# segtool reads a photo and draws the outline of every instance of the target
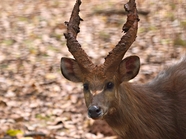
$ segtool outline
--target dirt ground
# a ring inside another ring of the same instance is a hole
[[[75,0],[1,0],[0,3],[0,96],[0,139],[83,139],[113,139],[117,137],[104,121],[94,121],[88,118],[85,105],[82,90],[81,92],[82,85],[73,83],[66,80],[61,74],[59,65],[61,57],[72,57],[66,47],[66,41],[63,34],[66,30],[64,22],[70,20],[69,19]],[[155,77],[160,70],[178,60],[185,55],[186,45],[186,0],[136,0],[140,19],[137,39],[125,56],[134,55],[138,55],[141,60],[141,68],[139,74],[132,82],[139,83],[144,83]],[[118,42],[123,34],[121,29],[126,19],[124,12],[123,5],[128,1],[124,0],[82,0],[80,16],[85,20],[80,24],[81,31],[78,36],[78,40],[81,44],[83,48],[96,64],[103,62],[104,58],[108,53]]]

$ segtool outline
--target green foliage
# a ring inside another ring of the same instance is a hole
[[[174,39],[174,46],[186,46],[186,40],[184,40],[180,37],[178,35],[178,37]]]
[[[4,40],[3,39],[2,44],[5,44],[7,46],[11,46],[14,42],[14,41],[10,39],[8,40]]]
[[[100,31],[99,34],[100,39],[104,40],[105,42],[109,42],[110,40],[110,35],[104,31]]]
[[[186,20],[182,21],[181,20],[181,25],[185,30],[186,28]]]
[[[19,134],[23,134],[23,131],[14,129],[9,129],[9,131],[8,129],[6,133],[10,136],[15,136]]]
[[[51,117],[47,115],[37,114],[36,117],[37,118],[41,120],[47,120],[45,121],[50,120]]]

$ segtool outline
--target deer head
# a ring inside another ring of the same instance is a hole
[[[139,57],[135,56],[131,56],[123,59],[124,55],[129,48],[135,40],[137,34],[138,24],[139,19],[138,18],[136,7],[135,0],[131,0],[123,6],[127,12],[127,22],[123,25],[123,30],[125,33],[114,49],[106,56],[105,61],[102,65],[97,65],[93,64],[89,57],[81,47],[81,46],[76,39],[77,35],[80,31],[79,25],[82,20],[79,16],[79,8],[81,4],[81,0],[77,0],[72,12],[71,17],[69,22],[65,22],[67,26],[67,31],[64,35],[67,41],[67,46],[69,51],[73,55],[74,59],[62,57],[61,60],[61,71],[64,77],[69,80],[73,82],[79,82],[83,83],[83,88],[85,100],[86,104],[88,108],[88,113],[89,117],[94,118],[92,119],[104,118],[104,116],[111,114],[113,111],[115,101],[119,100],[118,86],[123,82],[127,82],[133,78],[137,75],[140,67],[140,62]]]

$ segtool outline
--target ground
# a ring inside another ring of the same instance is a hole
[[[69,19],[75,0],[1,0],[0,3],[0,95],[0,139],[11,139],[15,138],[22,139],[26,138],[43,139],[113,139],[117,137],[104,121],[94,121],[88,118],[81,88],[81,84],[76,84],[68,81],[61,75],[59,66],[61,57],[72,57],[66,47],[66,42],[63,34],[66,30],[64,22],[70,20]],[[147,82],[166,66],[171,64],[185,55],[186,43],[186,0],[137,0],[137,5],[140,19],[137,39],[125,56],[138,55],[141,60],[141,68],[139,74],[132,82],[139,83],[143,83]],[[93,60],[97,64],[103,62],[104,58],[108,53],[118,42],[123,34],[121,30],[124,22],[126,21],[126,16],[123,12],[123,4],[127,2],[126,0],[82,0],[80,16],[85,20],[80,24],[81,31],[78,36],[78,40],[81,44],[83,48]]]

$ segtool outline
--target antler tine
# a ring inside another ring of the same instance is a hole
[[[127,21],[124,25],[123,27],[123,31],[127,33],[126,34],[122,36],[121,40],[119,42],[114,49],[110,52],[109,53],[105,59],[104,66],[106,71],[114,72],[112,71],[117,69],[116,68],[114,69],[111,67],[117,67],[120,63],[124,55],[129,48],[135,40],[136,38],[138,26],[138,22],[139,20],[137,12],[135,0],[129,0],[129,2],[128,3],[124,5],[124,7],[128,14],[127,15]]]
[[[80,31],[79,25],[81,20],[82,21],[84,21],[80,18],[79,13],[80,9],[79,8],[81,4],[81,0],[77,0],[75,4],[72,12],[71,17],[69,22],[65,22],[65,23],[67,26],[67,33],[64,33],[64,35],[67,40],[67,45],[68,49],[70,52],[74,57],[78,64],[82,67],[88,70],[95,65],[93,65],[93,64],[86,53],[85,52],[81,47],[81,46],[77,40],[76,39],[77,35]]]

